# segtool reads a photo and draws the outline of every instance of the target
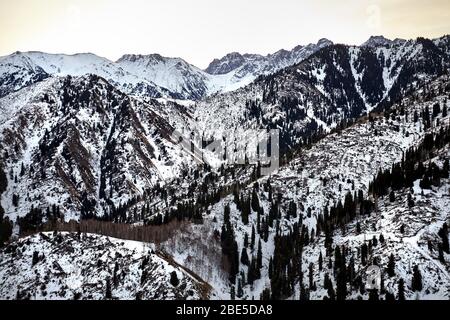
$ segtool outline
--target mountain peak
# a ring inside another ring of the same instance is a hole
[[[140,54],[126,54],[122,56],[118,61],[117,59],[117,63],[124,62],[124,61],[135,62],[141,60],[148,60],[159,61],[163,61],[165,58],[159,54],[155,53],[153,54],[144,55]]]
[[[237,68],[238,68],[244,64],[246,60],[239,52],[233,52],[226,55],[220,59],[214,59],[210,64],[205,70],[207,73],[217,75],[221,74],[225,74]]]
[[[392,44],[393,42],[393,41],[384,37],[384,36],[379,35],[377,36],[372,36],[365,42],[360,46],[371,47],[388,46]]]
[[[333,45],[334,43],[330,40],[326,38],[322,38],[317,42],[317,46],[322,47]]]

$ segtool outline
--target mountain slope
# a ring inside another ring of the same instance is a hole
[[[274,74],[258,78],[254,83],[233,92],[212,96],[196,104],[192,118],[196,120],[191,126],[201,134],[219,136],[226,132],[233,132],[236,128],[243,129],[258,128],[271,129],[278,128],[281,132],[281,146],[284,151],[305,142],[312,135],[338,127],[342,124],[374,110],[382,110],[425,83],[447,73],[450,66],[450,56],[445,52],[448,51],[448,37],[443,37],[436,45],[433,41],[421,38],[404,42],[394,42],[376,47],[369,46],[357,47],[338,45],[329,46],[317,52],[301,63],[284,69]]]
[[[97,216],[108,217],[120,207],[141,197],[146,191],[173,177],[177,177],[186,165],[196,166],[190,157],[184,158],[182,148],[176,145],[171,136],[173,129],[164,119],[154,112],[156,101],[151,105],[132,99],[101,78],[91,75],[77,78],[52,78],[0,99],[0,128],[1,162],[8,179],[7,189],[2,196],[2,205],[7,215],[13,220],[43,206],[59,205],[66,219]]]
[[[196,300],[209,298],[210,290],[208,284],[199,281],[184,270],[166,260],[144,243],[115,239],[91,234],[61,233],[43,233],[22,239],[4,248],[0,252],[1,261],[0,276],[2,283],[0,287],[0,298],[5,299],[70,300],[76,299],[89,300],[117,299],[128,300],[142,299],[147,300]],[[172,274],[176,275],[177,282],[171,280]]]
[[[16,53],[8,57],[0,58],[0,98],[12,92],[20,90],[22,88],[45,79],[50,76],[41,67],[37,65],[29,58]]]
[[[274,299],[309,297],[315,299],[330,298],[330,293],[323,284],[326,272],[335,289],[338,279],[334,252],[344,244],[347,249],[345,265],[355,267],[362,281],[366,278],[365,271],[369,265],[361,263],[361,245],[383,233],[386,243],[383,247],[373,245],[372,258],[376,257],[384,269],[391,252],[397,262],[396,276],[389,280],[384,276],[387,292],[397,294],[397,281],[403,277],[407,299],[414,299],[416,295],[411,284],[412,272],[407,269],[411,261],[420,261],[424,288],[419,294],[420,298],[448,299],[449,277],[449,256],[444,254],[444,262],[438,262],[437,247],[440,240],[436,235],[437,229],[450,219],[448,209],[448,177],[430,191],[421,192],[416,179],[413,195],[416,206],[412,211],[407,207],[408,189],[396,188],[393,202],[386,196],[375,199],[369,188],[373,180],[381,170],[389,170],[408,159],[410,148],[416,148],[426,141],[436,141],[436,161],[442,169],[445,158],[448,164],[449,115],[447,111],[450,107],[448,99],[448,77],[444,76],[428,84],[402,100],[384,115],[371,119],[363,119],[349,128],[329,135],[313,145],[300,151],[294,160],[271,176],[265,177],[225,198],[205,212],[203,226],[195,226],[186,234],[181,233],[161,246],[184,264],[206,279],[226,298],[233,290],[238,297],[244,299],[259,298],[261,294]],[[219,233],[223,236],[216,242],[225,250],[229,236],[236,241],[237,248],[226,252],[230,262],[238,259],[234,268],[226,265],[236,280],[221,277],[220,270],[210,273],[217,263],[213,252],[202,252],[200,264],[196,257],[196,253],[204,239]],[[347,298],[356,299],[358,295],[367,300],[369,292],[365,290],[358,294],[360,285],[347,284]],[[348,195],[359,202],[355,209],[360,214],[348,223],[339,221],[350,215],[352,206]],[[250,261],[261,261],[258,274],[253,264],[242,259],[243,250]],[[428,237],[432,241],[433,253],[423,252]],[[312,284],[308,282],[311,261],[313,266]],[[325,216],[329,217],[327,228],[320,222]],[[318,270],[320,251],[324,269]],[[440,137],[433,139],[425,135],[433,132]],[[405,225],[405,234],[400,236],[400,224]],[[356,232],[358,220],[362,231]],[[429,96],[430,92],[440,92],[435,96]],[[225,216],[229,207],[229,223]],[[442,136],[440,128],[447,131]]]

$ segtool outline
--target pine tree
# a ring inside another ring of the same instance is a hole
[[[318,262],[319,267],[319,271],[322,271],[323,266],[323,262],[322,251],[320,251]]]
[[[229,262],[229,267],[230,281],[235,284],[235,277],[238,272],[239,268],[239,255],[237,242],[236,242],[233,228],[230,222],[230,209],[228,203],[224,209],[224,223],[222,226],[221,238],[222,252]]]
[[[242,286],[242,281],[239,277],[238,281],[237,296],[237,297],[242,298],[244,294]]]
[[[391,255],[390,255],[387,267],[387,270],[386,270],[389,277],[393,277],[395,274],[395,259],[393,254],[391,252]]]
[[[392,190],[389,195],[389,200],[391,203],[395,202],[396,197],[395,196],[395,192]]]
[[[405,293],[404,284],[404,280],[401,278],[398,282],[398,300],[403,301],[405,300]]]
[[[244,248],[246,247],[242,248],[241,257],[241,263],[244,265],[248,266],[249,264],[249,260],[246,248]]]
[[[244,244],[243,242],[244,248],[248,248],[248,235],[246,232],[244,235]]]
[[[260,210],[259,197],[258,199],[257,188],[257,183],[255,183],[252,193],[251,206],[254,212],[258,212]]]
[[[439,230],[438,234],[442,239],[442,250],[447,253],[450,253],[449,242],[448,234],[449,232],[447,223],[444,223],[442,228]]]
[[[248,270],[247,280],[250,285],[253,285],[254,281],[255,280],[257,279],[256,272],[256,261],[253,256],[249,267]]]
[[[255,245],[255,229],[253,225],[252,227],[251,239],[250,246],[251,250],[253,250]]]
[[[20,175],[21,177],[24,176],[25,172],[25,167],[22,161],[21,166]]]
[[[4,245],[10,238],[12,234],[13,226],[8,217],[7,217],[3,219],[0,216],[0,248],[4,246]],[[0,208],[1,210],[1,205]]]
[[[368,247],[366,243],[363,243],[361,247],[361,263],[362,265],[366,265],[367,261],[368,249]]]
[[[177,287],[179,285],[179,281],[178,276],[176,271],[173,271],[171,274],[170,283],[173,287]]]
[[[314,288],[314,283],[313,279],[314,275],[314,270],[313,268],[314,266],[312,262],[309,265],[309,289],[312,291],[316,290]]]
[[[268,271],[269,279],[272,279],[273,273],[273,259],[274,258],[270,257],[269,264],[269,269]]]
[[[105,295],[105,299],[111,299],[112,297],[111,286],[110,279],[108,276],[106,279],[106,286]]]
[[[35,266],[39,261],[39,253],[38,251],[34,251],[33,253],[32,260],[32,266]]]
[[[422,291],[423,287],[422,282],[422,276],[419,269],[417,265],[415,265],[413,269],[413,276],[411,284],[411,287],[413,291]]]
[[[261,241],[260,239],[258,243],[257,258],[257,268],[260,270],[262,267],[262,252]]]
[[[372,239],[372,246],[375,247],[378,245],[378,241],[375,235],[374,235]]]

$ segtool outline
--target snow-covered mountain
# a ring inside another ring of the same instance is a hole
[[[9,56],[0,57],[0,97],[51,75],[58,76],[79,76],[89,74],[94,74],[104,78],[126,93],[140,97],[166,98],[199,100],[215,93],[233,91],[249,84],[260,76],[272,74],[284,68],[300,63],[322,49],[332,46],[332,42],[326,39],[320,39],[317,44],[310,44],[306,46],[298,46],[290,50],[280,50],[272,54],[267,55],[231,53],[220,59],[215,59],[204,71],[179,58],[173,58],[163,57],[157,54],[145,55],[125,55],[116,62],[88,53],[71,55],[55,54],[50,54],[39,52],[17,52]],[[384,54],[389,55],[391,51],[396,52],[398,47],[408,46],[412,41],[397,39],[392,41],[379,36],[371,38],[357,49],[371,48],[375,50],[385,50]],[[444,37],[433,41],[437,47],[447,48],[448,37]]]
[[[209,89],[208,84],[210,79],[203,71],[188,63],[182,59],[178,58],[171,58],[163,57],[157,54],[150,55],[125,55],[117,61],[117,65],[142,79],[156,83],[159,86],[167,89],[172,92],[174,97],[180,99],[186,99],[197,100],[209,93]]]
[[[5,172],[11,176],[3,196],[2,205],[7,215],[13,220],[30,212],[44,202],[60,203],[64,208],[61,213],[68,219],[79,219],[80,215],[103,215],[107,217],[114,210],[141,196],[150,188],[167,179],[179,176],[185,166],[195,167],[194,159],[182,156],[185,152],[171,137],[173,130],[170,124],[155,112],[158,102],[152,100],[152,105],[132,99],[98,76],[89,75],[78,77],[52,77],[0,99],[0,143],[2,147],[1,162]]]
[[[2,97],[0,101],[0,247],[0,256],[14,264],[0,264],[0,295],[6,298],[82,298],[86,299],[123,298],[169,299],[173,298],[306,299],[432,298],[448,299],[450,255],[448,247],[450,127],[449,108],[450,36],[437,39],[395,40],[373,37],[361,46],[334,45],[327,41],[266,56],[231,54],[213,62],[205,72],[178,58],[165,58],[158,55],[125,55],[117,63],[88,54],[68,56],[21,52],[0,59]],[[206,145],[217,137],[216,149],[246,149],[245,134],[255,129],[280,129],[280,167],[268,176],[261,176],[261,163],[229,164],[225,157],[216,159]],[[364,283],[369,266],[380,266],[384,285],[376,291],[367,290]],[[152,253],[139,253],[135,243],[110,239],[105,236],[151,242]],[[187,137],[188,146],[179,143],[175,130]],[[181,282],[175,286],[170,281],[173,270]],[[50,283],[43,274],[55,274],[57,283]],[[56,230],[76,233],[55,234],[38,232]],[[74,265],[54,263],[74,258]],[[76,268],[89,275],[91,282],[78,274]],[[119,266],[112,264],[111,256],[118,256]],[[201,99],[196,102],[173,99]],[[77,234],[77,230],[98,235]],[[26,269],[31,264],[33,275]]]
[[[320,39],[317,44],[310,44],[306,46],[297,46],[290,51],[282,49],[272,54],[265,56],[254,54],[242,54],[235,52],[228,54],[220,59],[214,59],[205,70],[208,74],[215,75],[217,84],[215,86],[222,91],[231,91],[249,84],[259,76],[271,74],[276,72],[284,68],[298,63],[306,59],[316,52],[324,48],[333,44],[329,39]]]
[[[258,75],[273,73],[283,68],[300,62],[304,60],[313,53],[323,48],[333,44],[329,39],[320,39],[317,44],[310,44],[306,46],[298,46],[290,51],[284,50],[280,50],[272,54],[265,56],[254,54],[242,54],[235,52],[228,54],[220,59],[214,59],[205,70],[207,73],[215,75],[220,75],[227,74],[234,71],[236,77],[244,78],[247,74]]]
[[[197,277],[153,250],[151,245],[139,242],[127,241],[92,234],[80,233],[41,233],[23,239],[7,247],[0,253],[1,261],[9,261],[0,271],[2,282],[0,289],[0,296],[2,300],[22,299],[45,300],[98,300],[103,299],[138,300],[194,300],[210,298],[211,288]]]
[[[311,44],[305,47],[299,46],[289,52],[282,50],[272,55],[265,57],[257,55],[245,55],[246,61],[237,68],[230,69],[226,72],[213,72],[213,62],[206,72],[188,63],[180,58],[173,58],[163,57],[159,54],[143,55],[128,54],[123,56],[116,62],[88,53],[69,55],[38,52],[17,52],[9,56],[0,57],[0,97],[17,90],[50,75],[59,76],[80,76],[88,74],[94,74],[104,78],[128,94],[141,97],[168,98],[198,100],[210,94],[225,91],[230,91],[248,84],[260,75],[272,73],[282,68],[299,62],[318,50],[332,43],[323,39],[317,45]]]
[[[31,84],[51,75],[58,76],[81,76],[89,74],[94,74],[107,80],[125,92],[140,95],[154,97],[171,96],[170,92],[166,89],[159,87],[154,83],[145,79],[140,78],[136,75],[132,74],[109,60],[90,53],[70,55],[58,54],[51,54],[40,52],[16,52],[14,54],[0,58],[0,80],[6,83],[0,86],[3,92],[2,96]],[[18,68],[24,69],[28,70],[29,77],[34,76],[30,79],[24,78],[16,73]],[[8,79],[12,80],[16,83],[15,87],[3,86],[8,85]]]
[[[362,120],[346,129],[329,135],[308,148],[303,148],[292,161],[272,175],[240,188],[204,212],[204,223],[178,234],[162,245],[164,249],[222,292],[222,298],[236,297],[242,299],[262,298],[289,299],[343,299],[343,295],[348,299],[369,298],[370,293],[366,288],[366,273],[371,265],[380,265],[384,286],[376,292],[382,299],[399,298],[400,279],[406,299],[439,299],[448,300],[450,284],[450,254],[448,250],[448,232],[443,225],[450,222],[450,213],[448,209],[450,121],[448,113],[450,106],[448,98],[448,75],[426,85],[402,100],[383,116]],[[221,270],[213,267],[217,265],[214,246],[202,250],[201,244],[221,230],[222,238],[216,242],[227,250],[227,257],[236,264],[228,270],[235,276],[234,280],[221,277]],[[399,163],[405,165],[406,160],[413,162],[412,172],[389,181],[386,172],[397,173]],[[422,289],[416,290],[414,283],[413,268],[416,263],[419,267]],[[374,179],[378,175],[378,183],[384,182],[383,195],[374,192]],[[229,250],[227,236],[236,241],[234,248]],[[392,271],[387,272],[389,256],[393,254]],[[343,281],[339,275],[345,270],[349,270]],[[423,183],[428,179],[435,179],[432,185]],[[445,253],[440,247],[445,245],[446,240],[447,246]],[[426,162],[429,169],[420,169]],[[430,92],[441,93],[430,97]]]
[[[422,84],[434,79],[448,72],[450,65],[450,57],[447,53],[449,49],[448,36],[434,41],[421,38],[405,42],[376,47],[335,45],[329,46],[317,52],[298,64],[288,67],[268,76],[261,77],[249,85],[234,91],[209,97],[197,103],[193,108],[192,127],[207,136],[220,136],[224,132],[231,132],[235,130],[261,128],[267,129],[280,128],[282,150],[288,150],[294,146],[304,143],[314,134],[321,134],[341,126],[343,122],[349,121],[375,110],[387,107]]]
[[[49,74],[44,71],[41,67],[35,64],[33,60],[26,56],[17,53],[7,57],[0,58],[0,98],[12,92],[18,91],[22,88],[49,77]]]

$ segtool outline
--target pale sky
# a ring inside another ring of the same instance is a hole
[[[9,54],[15,51],[43,51],[53,53],[65,53],[90,52],[115,60],[126,53],[137,53],[142,54],[159,53],[165,56],[180,57],[203,69],[215,58],[219,58],[230,52],[267,54],[283,48],[290,49],[299,44],[315,43],[321,38],[327,38],[337,43],[360,44],[371,35],[383,35],[390,38],[438,37],[450,33],[450,0],[220,0],[0,0],[0,56]]]

